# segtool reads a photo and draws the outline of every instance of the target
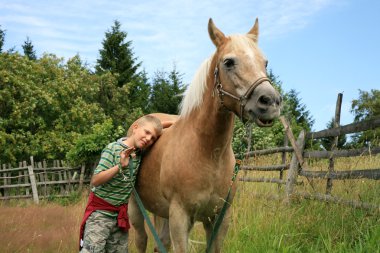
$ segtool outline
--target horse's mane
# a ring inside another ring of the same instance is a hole
[[[180,117],[185,117],[189,115],[194,109],[200,106],[203,101],[203,94],[205,90],[207,82],[207,76],[209,72],[210,64],[211,64],[212,56],[205,60],[201,65],[194,76],[192,81],[185,92],[184,97],[180,105]]]

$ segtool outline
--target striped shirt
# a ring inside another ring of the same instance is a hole
[[[141,159],[141,155],[136,151],[136,157],[132,158],[134,167],[131,175],[129,167],[123,169],[122,173],[117,173],[112,179],[105,183],[96,187],[93,187],[92,190],[97,197],[99,197],[113,205],[118,206],[122,204],[127,203],[133,188],[133,186],[136,180],[137,174]],[[120,161],[120,152],[129,147],[122,142],[126,139],[122,138],[115,142],[108,144],[106,148],[103,149],[99,163],[94,172],[94,175],[111,168],[117,165]],[[117,213],[112,213],[105,211],[97,211],[110,216],[117,217]]]

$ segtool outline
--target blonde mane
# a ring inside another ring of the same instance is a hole
[[[200,106],[203,101],[203,94],[205,90],[207,81],[207,76],[209,72],[210,64],[211,64],[212,56],[205,60],[201,65],[197,71],[191,83],[188,87],[184,94],[184,97],[180,105],[180,117],[185,117],[189,115],[193,110]]]

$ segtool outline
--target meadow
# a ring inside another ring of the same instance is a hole
[[[290,205],[283,202],[284,187],[276,184],[240,182],[232,208],[232,219],[229,231],[225,240],[223,252],[249,252],[330,252],[380,252],[380,210],[368,210],[355,208],[338,204],[307,200],[295,197]],[[77,252],[79,227],[85,206],[88,192],[85,191],[69,199],[59,199],[47,202],[43,200],[39,206],[24,200],[2,202],[0,208],[0,252]],[[346,199],[362,200],[380,206],[380,182],[373,180],[361,179],[334,181],[332,194]],[[380,155],[363,157],[337,159],[335,168],[344,170],[355,168],[378,168],[380,164]],[[205,252],[205,242],[203,229],[201,223],[196,223],[190,237],[189,244],[190,252]],[[241,171],[238,176],[253,176],[257,177],[268,176],[278,177],[278,173],[248,172]],[[308,161],[309,166],[316,170],[326,170],[328,165],[327,161]],[[297,191],[313,192],[307,180],[299,178],[302,184],[296,187]],[[324,193],[326,180],[314,180],[317,192]],[[255,160],[255,164],[262,165],[273,163],[274,157]],[[130,232],[130,252],[137,252],[133,244],[134,234],[133,228]],[[152,252],[153,243],[150,237],[148,252]]]

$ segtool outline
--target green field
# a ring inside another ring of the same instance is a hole
[[[284,186],[280,187],[276,184],[260,183],[240,183],[232,208],[233,218],[224,245],[223,252],[345,252],[380,252],[380,211],[359,209],[339,204],[313,201],[295,197],[290,205],[283,202]],[[43,202],[38,207],[30,202],[21,201],[3,202],[0,208],[0,239],[0,252],[77,252],[77,242],[79,226],[86,202],[86,193],[78,201],[67,205]],[[380,206],[380,182],[373,180],[359,179],[361,180],[348,180],[334,181],[332,194],[345,199],[360,200]],[[336,169],[369,168],[378,168],[380,164],[380,156],[339,159],[336,163]],[[191,252],[205,252],[205,242],[203,229],[201,223],[196,223],[190,237],[189,246]],[[315,162],[308,162],[314,170],[327,169],[327,161]],[[311,193],[312,189],[305,179],[304,183],[296,187],[297,191]],[[248,172],[248,176],[261,177],[271,175],[277,178],[279,173]],[[318,192],[324,193],[326,184],[325,180],[314,180]],[[130,236],[130,252],[136,252],[133,243],[134,234],[132,229]],[[263,165],[273,163],[271,159],[254,161],[256,164]],[[149,248],[148,252],[152,252],[153,242],[150,236]],[[243,176],[245,172],[241,171],[238,175]]]

